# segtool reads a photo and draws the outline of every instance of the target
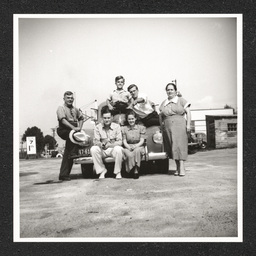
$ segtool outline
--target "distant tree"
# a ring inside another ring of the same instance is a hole
[[[43,134],[39,128],[35,126],[34,127],[28,128],[27,129],[23,135],[22,137],[22,141],[26,142],[26,137],[31,136],[32,136],[36,137],[36,141],[37,155],[42,153],[45,144],[44,143],[44,138]]]
[[[233,107],[227,104],[225,104],[224,109],[231,109],[232,108],[233,110]]]
[[[231,105],[225,104],[224,109],[233,109],[233,114],[235,114],[235,110]]]
[[[49,149],[54,149],[58,146],[57,142],[54,138],[53,136],[47,135],[44,137],[44,147],[47,143],[49,146],[48,150]]]

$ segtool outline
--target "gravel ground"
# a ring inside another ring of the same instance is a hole
[[[170,160],[170,170],[168,174],[149,174],[141,176],[138,180],[126,179],[117,180],[112,178],[107,178],[103,180],[93,179],[83,179],[81,173],[79,165],[74,165],[71,176],[72,180],[67,182],[58,182],[58,176],[61,159],[20,160],[20,169],[19,190],[20,238],[137,238],[212,237],[238,237],[237,196],[237,148],[228,149],[201,151],[189,156],[186,166],[187,171],[185,177],[177,177],[173,175],[175,168],[174,161]]]

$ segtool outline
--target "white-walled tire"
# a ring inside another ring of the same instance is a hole
[[[202,142],[202,144],[200,146],[201,149],[206,149],[207,145],[205,142]]]

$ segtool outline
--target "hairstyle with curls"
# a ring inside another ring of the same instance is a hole
[[[115,84],[118,80],[123,79],[124,83],[125,81],[125,80],[123,76],[117,76],[115,79]]]
[[[130,109],[126,112],[125,116],[126,118],[126,122],[128,120],[128,116],[131,115],[132,115],[136,118],[137,118],[136,113],[131,109]]]
[[[130,88],[131,90],[134,86],[135,87],[137,91],[138,89],[137,85],[133,84],[132,84],[128,86],[127,90],[130,91]]]
[[[166,91],[169,85],[172,85],[173,86],[175,91],[177,91],[177,86],[173,83],[168,83],[165,88]]]
[[[108,106],[106,105],[102,107],[101,112],[101,116],[103,116],[103,114],[110,113],[112,116],[112,114]]]

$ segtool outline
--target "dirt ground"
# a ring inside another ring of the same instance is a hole
[[[117,180],[112,178],[107,178],[103,180],[93,179],[83,179],[80,170],[80,165],[74,165],[72,170],[71,181],[58,183],[58,176],[61,159],[20,160],[20,238],[54,238],[58,237],[83,238],[126,237],[130,238],[143,237],[237,237],[238,233],[237,216],[237,148],[206,151],[200,151],[190,155],[186,164],[186,177],[177,177],[173,175],[175,168],[174,161],[170,160],[170,170],[168,174],[149,174],[141,176],[138,180],[130,179]]]

